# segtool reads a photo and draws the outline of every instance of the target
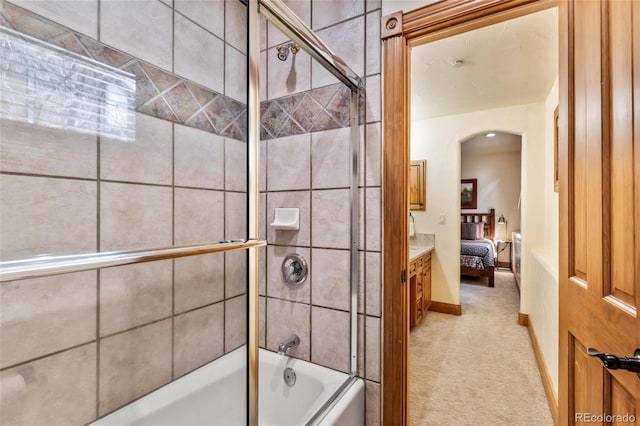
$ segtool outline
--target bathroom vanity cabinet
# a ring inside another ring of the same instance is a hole
[[[418,324],[426,314],[431,304],[431,253],[430,251],[412,260],[409,265],[410,299],[410,326],[412,327]]]

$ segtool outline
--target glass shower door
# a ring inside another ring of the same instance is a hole
[[[247,260],[247,236],[247,7],[238,0],[215,1],[105,0],[28,2],[1,0],[0,5],[0,223],[0,424],[86,424],[97,420],[108,425],[110,415],[134,415],[125,422],[177,424],[219,421],[228,424],[246,424]],[[217,364],[220,389],[192,378],[194,373]],[[186,396],[211,401],[200,414]],[[233,368],[224,363],[235,356]],[[209,394],[194,391],[212,389]],[[147,413],[147,420],[135,417]]]

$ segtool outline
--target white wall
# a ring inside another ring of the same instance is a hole
[[[487,212],[491,207],[495,209],[496,221],[502,213],[508,222],[507,224],[508,230],[503,226],[496,226],[496,238],[506,239],[505,231],[509,233],[520,229],[520,211],[517,206],[520,194],[521,158],[521,151],[494,153],[462,153],[461,160],[461,179],[477,179],[477,210],[464,210],[465,213],[478,212]],[[482,143],[478,139],[464,143]]]
[[[554,110],[558,103],[558,84],[557,79],[545,103],[545,150],[546,166],[544,184],[545,201],[544,206],[544,246],[533,251],[530,260],[530,275],[529,280],[532,286],[529,315],[530,325],[535,333],[557,396],[558,386],[558,328],[559,324],[558,301],[559,288],[558,281],[558,263],[559,259],[558,244],[558,194],[553,191],[554,159]]]
[[[411,124],[411,159],[427,159],[427,212],[413,212],[416,222],[416,232],[434,233],[436,237],[436,248],[432,263],[432,296],[435,301],[454,304],[460,304],[459,265],[459,239],[460,235],[459,220],[459,181],[461,173],[460,154],[460,141],[488,130],[509,132],[522,135],[521,184],[522,191],[521,228],[523,235],[522,254],[521,312],[529,313],[529,284],[526,259],[533,249],[541,249],[544,245],[544,230],[545,209],[544,183],[545,179],[545,104],[541,102],[418,121]],[[440,215],[445,215],[446,224],[438,224]]]

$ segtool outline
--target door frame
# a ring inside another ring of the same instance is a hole
[[[409,77],[411,48],[430,42],[546,9],[558,5],[558,0],[441,0],[418,9],[404,13],[400,11],[381,17],[381,37],[383,44],[383,159],[383,201],[384,209],[383,232],[383,361],[382,384],[382,419],[384,425],[407,425],[409,421],[408,384],[409,299],[408,278],[408,219],[409,215],[408,174],[410,159],[410,139],[409,108],[410,82]]]

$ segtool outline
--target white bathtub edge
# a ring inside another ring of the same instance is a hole
[[[311,423],[312,425],[325,426],[342,425],[365,426],[365,389],[364,380],[353,376],[350,380],[350,384],[337,399],[334,403],[326,408],[324,415],[317,423]]]

